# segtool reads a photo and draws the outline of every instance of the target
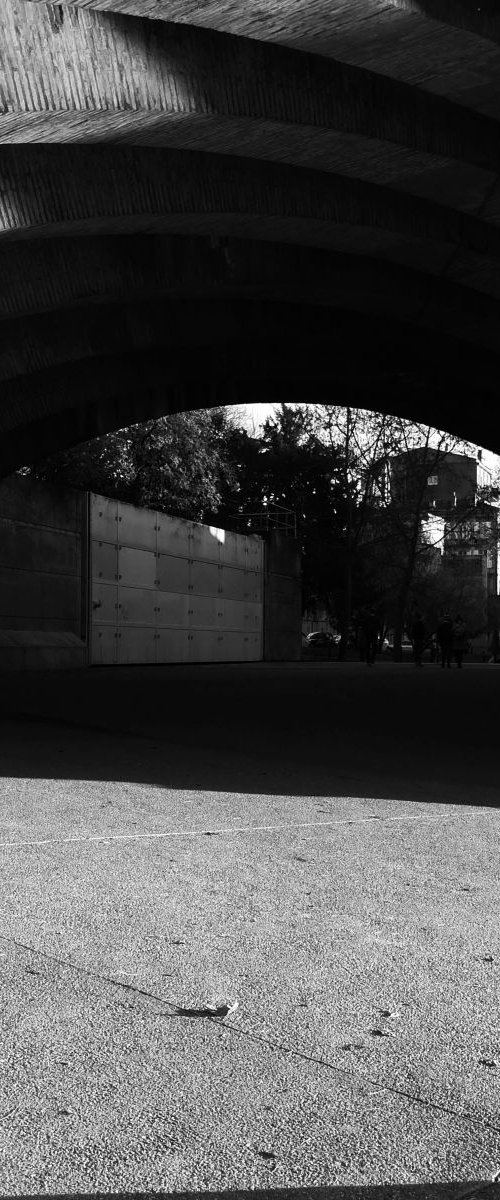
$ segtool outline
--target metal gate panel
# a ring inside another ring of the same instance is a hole
[[[91,500],[92,609],[92,663],[132,663],[253,661],[262,658],[262,636],[263,546],[260,539],[182,520],[94,496]]]
[[[192,630],[190,657],[192,662],[212,662],[221,660],[221,650],[223,635],[219,634],[216,630],[197,630]]]
[[[261,572],[263,569],[263,542],[258,538],[253,536],[247,537],[248,547],[247,568],[251,570]]]
[[[222,569],[216,564],[191,560],[190,569],[190,577],[189,590],[195,595],[210,595],[216,597],[219,593],[221,582]]]
[[[101,626],[94,624],[92,628],[91,653],[91,660],[93,665],[115,665],[117,660],[117,635],[116,626],[109,625]]]
[[[224,566],[221,573],[222,594],[225,598],[255,603],[262,602],[262,577],[257,571],[246,571]]]
[[[126,545],[153,551],[155,554],[157,547],[157,515],[153,510],[138,508],[129,504],[118,503],[118,540],[123,541]]]
[[[156,649],[157,643],[155,630],[149,627],[129,626],[122,625],[118,632],[118,651],[117,660],[119,664],[127,664],[140,663],[151,664],[156,662]]]
[[[188,611],[191,605],[192,597],[181,593],[170,593],[157,591],[155,596],[156,602],[156,622],[158,626],[177,626],[187,630],[189,622]]]
[[[155,553],[130,547],[120,544],[118,557],[119,579],[122,586],[129,586],[154,589],[157,576],[157,561]]]
[[[225,538],[222,547],[222,560],[224,564],[245,568],[247,557],[245,550],[247,540],[247,536],[239,534],[229,531],[225,531]]]
[[[216,628],[221,623],[217,613],[222,612],[218,597],[193,595],[190,598],[188,612],[190,627],[196,627],[204,629]]]
[[[157,632],[158,636],[156,640],[156,659],[157,663],[179,662],[189,662],[191,655],[191,636],[186,629],[158,628]]]
[[[222,532],[214,527],[210,527],[199,524],[192,524],[190,540],[190,558],[199,559],[211,562],[219,563],[221,559],[221,543],[220,536]]]
[[[224,635],[224,661],[259,661],[262,655],[262,639],[260,634],[250,633],[245,633],[228,631]]]
[[[165,554],[161,554],[158,558],[157,569],[157,577],[159,581],[159,588],[160,592],[171,593],[178,592],[187,595],[189,591],[190,573],[189,560],[186,558],[171,557]]]
[[[106,580],[112,582],[116,582],[118,577],[118,548],[116,542],[113,544],[105,542],[92,540],[92,575],[95,580]]]
[[[247,661],[250,657],[250,647],[249,636],[242,631],[225,631],[219,647],[218,657],[219,661]]]
[[[259,603],[252,603],[224,598],[222,601],[224,628],[237,630],[252,631],[259,632],[262,626],[262,605]]]
[[[118,590],[119,618],[119,623],[155,626],[157,615],[156,610],[158,597],[156,591],[139,588],[120,586]]]
[[[92,537],[99,541],[117,542],[118,538],[117,532],[118,528],[118,502],[104,497],[92,494],[90,505],[91,523]]]
[[[246,661],[259,661],[262,659],[263,651],[263,640],[262,631],[259,633],[251,633],[248,636],[248,641],[245,643],[246,647]]]
[[[162,513],[156,513],[157,533],[157,549],[160,554],[170,555],[174,557],[190,557],[190,538],[192,523],[185,519],[174,517],[169,517]]]
[[[100,583],[94,582],[93,586],[92,601],[92,610],[96,621],[99,625],[112,623],[116,628],[118,617],[118,588],[116,584]]]

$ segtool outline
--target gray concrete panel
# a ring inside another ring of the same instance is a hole
[[[7,622],[12,617],[21,618],[25,616],[31,620],[39,616],[46,621],[53,618],[60,623],[62,619],[69,623],[69,627],[80,622],[80,581],[78,575],[68,576],[31,571],[27,568],[23,570],[11,570],[0,567],[0,588],[2,615]]]
[[[47,528],[43,526],[41,513],[40,523],[33,525],[24,524],[22,520],[14,521],[0,517],[0,566],[7,568],[20,568],[40,572],[74,575],[79,574],[81,563],[80,531]]]

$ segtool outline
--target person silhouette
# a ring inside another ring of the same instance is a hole
[[[462,664],[466,646],[466,626],[460,614],[457,614],[453,626],[453,651],[458,668],[462,668]]]
[[[441,668],[451,668],[451,661],[453,646],[453,622],[449,612],[446,609],[443,613],[437,629],[437,639],[441,653]]]
[[[416,667],[421,667],[425,640],[425,624],[421,612],[417,611],[411,627],[411,638],[413,645],[413,654]]]

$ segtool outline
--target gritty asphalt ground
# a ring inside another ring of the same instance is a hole
[[[498,748],[499,667],[478,665],[448,672],[432,666],[325,664],[128,668],[1,679],[0,1109],[0,1193],[5,1196],[155,1193],[314,1198],[414,1200],[498,1196],[500,1173],[500,910]]]

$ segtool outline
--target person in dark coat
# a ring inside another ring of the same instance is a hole
[[[416,667],[421,667],[425,641],[425,624],[421,613],[417,612],[413,621],[410,634],[413,645],[413,654]]]
[[[374,665],[377,650],[379,633],[379,624],[375,609],[372,608],[365,617],[363,622],[362,629],[363,638],[366,662],[369,666]]]
[[[458,668],[461,668],[464,654],[466,649],[466,626],[460,614],[457,614],[453,626],[453,651]]]
[[[442,616],[437,629],[437,638],[441,652],[441,666],[444,670],[445,665],[451,669],[451,660],[453,648],[453,622],[449,612],[445,611]]]

